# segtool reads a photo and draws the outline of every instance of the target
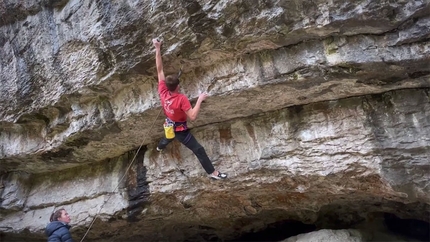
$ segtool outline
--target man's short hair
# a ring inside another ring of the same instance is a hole
[[[177,75],[175,74],[173,75],[168,75],[166,78],[165,82],[168,90],[171,91],[175,91],[177,87],[179,84],[179,79]]]

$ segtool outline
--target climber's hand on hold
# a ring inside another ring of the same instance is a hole
[[[160,48],[162,44],[162,41],[157,38],[156,38],[152,40],[153,44],[155,47],[156,48]]]

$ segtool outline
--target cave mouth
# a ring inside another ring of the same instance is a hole
[[[355,224],[338,223],[336,228],[333,227],[333,222],[326,225],[320,223],[312,224],[306,224],[296,220],[282,220],[267,225],[266,229],[250,233],[243,234],[239,237],[231,240],[224,240],[229,242],[248,241],[281,241],[293,236],[300,234],[307,233],[323,229],[360,229],[363,234],[370,230],[375,230],[375,225],[374,221],[359,221]],[[430,223],[421,220],[413,219],[402,219],[391,213],[375,213],[369,216],[381,218],[381,227],[376,229],[383,233],[387,233],[398,236],[406,241],[412,240],[425,241],[430,241]],[[380,241],[380,237],[375,237],[368,241]],[[214,238],[210,241],[215,241]]]
[[[244,234],[237,238],[230,240],[225,240],[230,242],[249,241],[280,241],[289,237],[304,233],[308,233],[316,230],[317,229],[316,225],[312,224],[305,224],[299,221],[293,220],[281,220],[283,221],[278,221],[270,224],[263,230],[250,233]]]
[[[413,219],[402,219],[393,214],[389,213],[384,213],[384,223],[387,229],[394,234],[396,234],[420,241],[430,241],[430,223],[421,220]]]

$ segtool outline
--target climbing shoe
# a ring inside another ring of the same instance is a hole
[[[225,179],[226,179],[228,175],[225,173],[221,173],[223,172],[218,171],[218,175],[214,175],[212,174],[211,173],[210,178],[218,180]]]
[[[158,152],[162,152],[164,150],[159,148],[157,147],[156,147],[156,149]]]

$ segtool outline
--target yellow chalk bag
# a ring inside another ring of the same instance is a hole
[[[167,139],[171,139],[175,138],[174,125],[173,123],[165,122],[164,125],[165,136]]]

